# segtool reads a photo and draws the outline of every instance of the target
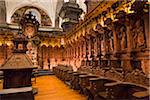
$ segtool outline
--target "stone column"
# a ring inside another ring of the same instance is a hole
[[[6,24],[6,9],[5,0],[0,0],[0,24]]]

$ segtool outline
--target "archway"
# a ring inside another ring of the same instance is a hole
[[[11,17],[11,23],[17,24],[25,13],[28,13],[30,10],[35,17],[36,15],[36,18],[39,22],[41,27],[42,26],[52,26],[52,23],[51,18],[47,15],[48,14],[43,11],[43,10],[36,7],[30,6],[26,6],[22,7],[16,10]]]

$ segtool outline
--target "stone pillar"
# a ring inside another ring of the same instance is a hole
[[[0,0],[0,24],[6,24],[6,9],[5,0]]]

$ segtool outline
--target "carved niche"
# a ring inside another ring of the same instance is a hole
[[[145,31],[144,28],[145,30],[144,23],[144,17],[143,19],[144,13],[144,9],[148,9],[148,4],[147,6],[146,1],[136,1],[132,4],[131,9],[132,10],[135,12],[130,16],[131,25],[132,24],[130,28],[131,30],[133,41],[133,49],[141,48],[145,48],[147,46],[146,43]]]
[[[144,27],[144,22],[141,18],[139,19],[138,17],[137,19],[133,21],[131,28],[131,32],[133,41],[133,49],[140,48],[145,48],[146,46],[146,41]]]
[[[106,39],[105,37],[106,41],[106,44],[108,48],[107,49],[108,52],[112,52],[114,49],[114,43],[113,32],[111,26],[112,26],[112,22],[111,18],[107,18],[104,23],[106,23],[104,24],[108,26],[105,28]]]
[[[126,13],[123,11],[119,11],[116,15],[116,19],[118,19],[117,23],[116,21],[115,29],[117,37],[118,50],[125,50],[127,47],[127,29],[125,23],[125,17]]]

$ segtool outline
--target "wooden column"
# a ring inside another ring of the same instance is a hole
[[[43,69],[44,65],[44,46],[41,47],[42,50],[41,54],[42,52],[42,58],[41,69]]]
[[[101,41],[102,37],[101,39],[102,35],[103,34],[98,34],[98,39],[97,37],[98,41],[98,45],[97,43],[98,47],[98,55],[97,55],[99,59],[99,63],[98,64],[100,67],[101,63],[101,57],[102,53],[101,52]]]
[[[88,66],[88,63],[87,63],[89,59],[88,58],[89,51],[88,44],[89,43],[87,38],[85,36],[85,54],[86,66]]]
[[[90,42],[91,46],[91,54],[90,59],[91,57],[93,61],[94,57],[94,37],[91,37],[90,40],[91,44]]]

